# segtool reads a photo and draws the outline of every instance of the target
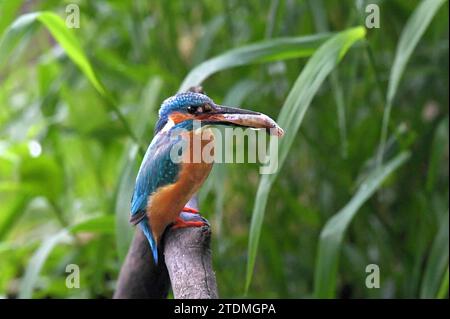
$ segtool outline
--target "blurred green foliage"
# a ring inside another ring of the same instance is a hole
[[[201,81],[208,95],[219,102],[254,109],[277,118],[290,129],[281,151],[283,164],[277,176],[260,177],[257,164],[217,164],[200,195],[202,212],[213,225],[213,259],[221,297],[243,297],[247,278],[247,297],[317,297],[364,298],[448,297],[448,155],[448,2],[437,0],[414,1],[393,0],[297,1],[123,1],[26,1],[0,0],[0,297],[77,298],[110,297],[134,230],[127,222],[130,198],[142,151],[151,140],[159,103],[180,89]],[[366,22],[366,4],[374,2],[380,6],[380,29],[366,29],[367,34],[351,42],[336,58],[331,51],[339,48],[338,35]],[[378,264],[381,272],[381,289],[368,289],[365,285],[367,264]],[[80,29],[65,28],[66,6],[73,2],[80,6]],[[65,287],[67,264],[80,265],[81,286],[78,290]]]

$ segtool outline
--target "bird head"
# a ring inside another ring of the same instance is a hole
[[[188,127],[192,124],[194,120],[200,121],[202,126],[211,125],[219,125],[243,127],[247,127],[257,129],[264,129],[274,135],[281,136],[285,133],[282,128],[278,126],[276,122],[269,117],[261,113],[240,108],[224,106],[216,104],[213,100],[203,93],[193,92],[186,92],[177,94],[165,100],[162,104],[159,111],[159,119],[155,129],[156,133],[162,130],[166,127],[170,127],[182,125]]]

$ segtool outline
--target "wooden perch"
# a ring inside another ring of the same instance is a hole
[[[174,298],[180,298],[205,299],[218,298],[216,279],[212,267],[210,244],[211,233],[209,225],[197,228],[167,229],[162,244],[164,257],[160,252],[159,265],[155,266],[152,259],[149,244],[140,229],[136,229],[135,235],[122,268],[120,272],[116,290],[113,298],[120,299],[166,298],[171,282]],[[198,209],[197,201],[195,197],[185,206]]]
[[[170,229],[167,233],[164,252],[165,260],[172,285],[173,294],[175,299],[214,299],[218,298],[217,288],[215,275],[212,266],[210,244],[210,235],[211,237],[210,225],[197,228],[186,228],[174,230]]]

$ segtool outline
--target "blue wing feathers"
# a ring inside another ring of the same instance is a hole
[[[139,225],[147,239],[150,245],[151,250],[154,261],[156,265],[158,262],[158,252],[157,245],[152,235],[148,222],[146,218],[143,218],[139,223]]]
[[[148,196],[152,194],[158,188],[175,182],[179,171],[179,165],[171,160],[170,155],[171,146],[174,144],[165,133],[154,140],[150,145],[145,155],[136,179],[136,183],[131,206],[131,215],[135,214],[141,210],[146,210]]]
[[[150,244],[155,262],[157,261],[157,244],[154,239],[151,230],[151,226],[148,219],[145,214],[150,195],[152,194],[160,187],[174,183],[177,178],[179,170],[179,164],[173,162],[170,157],[171,146],[176,142],[170,139],[168,135],[164,133],[159,133],[154,139],[148,148],[143,160],[136,179],[135,187],[131,202],[131,218],[130,220],[133,224],[138,223],[148,240]]]
[[[145,208],[147,199],[145,195],[144,197],[144,194],[139,194],[141,195],[137,195],[137,198],[132,200],[132,204],[131,209],[132,215],[136,214],[138,212],[144,208]]]

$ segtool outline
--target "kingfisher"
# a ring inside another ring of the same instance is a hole
[[[198,211],[186,206],[188,202],[197,192],[208,176],[213,166],[213,161],[206,159],[201,155],[197,161],[191,159],[195,152],[201,152],[207,147],[211,148],[211,143],[215,143],[211,126],[220,125],[264,129],[273,135],[282,136],[284,132],[271,118],[261,113],[240,108],[223,106],[216,103],[201,90],[192,88],[189,92],[180,93],[168,98],[161,104],[153,138],[144,156],[137,175],[131,202],[131,211],[130,224],[139,225],[150,245],[154,263],[158,264],[158,250],[164,230],[170,225],[175,228],[192,227],[200,227],[208,223],[200,216]],[[195,148],[194,139],[199,139],[199,147]]]

